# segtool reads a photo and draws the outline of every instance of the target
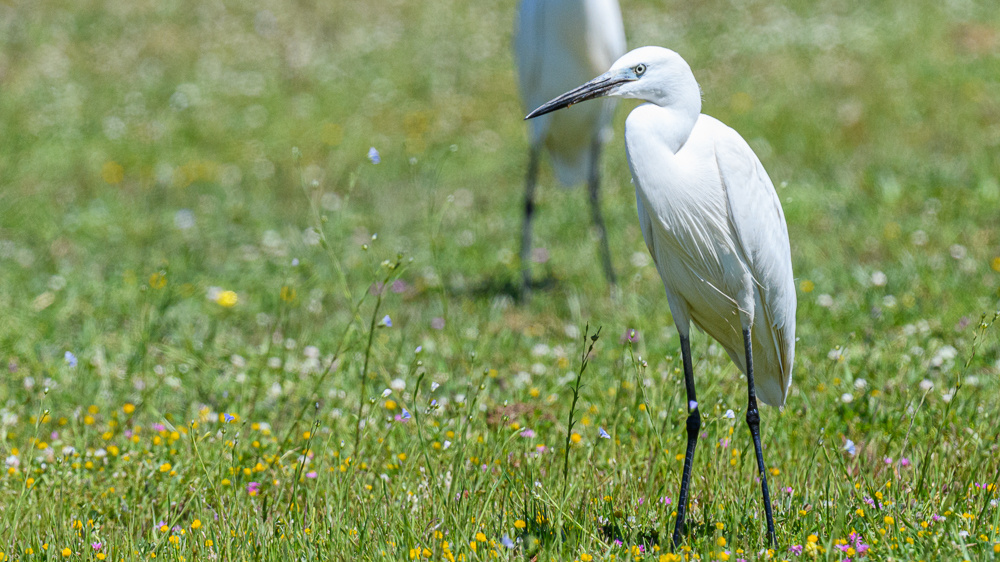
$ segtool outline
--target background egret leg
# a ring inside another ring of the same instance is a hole
[[[539,162],[540,147],[532,146],[529,151],[529,161],[526,182],[524,205],[524,217],[522,230],[520,258],[522,273],[521,298],[523,299],[529,295],[531,288],[531,255],[532,221],[535,205],[535,194]]]
[[[751,339],[750,328],[744,328],[743,333],[745,347],[748,387],[748,407],[746,419],[750,429],[755,449],[757,463],[760,476],[768,533],[768,540],[770,545],[774,546],[776,542],[771,503],[761,445],[759,425],[760,418],[756,399],[753,370]]]
[[[612,285],[616,285],[616,278],[611,259],[607,234],[600,206],[599,195],[600,177],[599,164],[601,149],[600,139],[595,139],[592,148],[591,168],[588,183],[590,202],[593,222],[597,229],[600,241],[602,263],[607,281]]]
[[[685,378],[685,382],[688,404],[688,416],[686,425],[688,438],[680,492],[677,507],[677,515],[674,533],[672,539],[674,547],[679,545],[684,531],[685,517],[688,501],[688,493],[689,483],[696,444],[701,426],[701,420],[696,398],[693,374],[693,365],[691,355],[689,337],[685,335],[680,336]]]

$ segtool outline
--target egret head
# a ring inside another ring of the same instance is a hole
[[[669,49],[653,46],[648,46],[635,49],[625,54],[614,63],[609,71],[578,87],[544,104],[530,113],[525,119],[530,119],[584,101],[600,97],[619,97],[644,100],[664,107],[681,106],[687,109],[694,109],[695,114],[700,113],[701,101],[700,90],[689,66],[680,55]]]

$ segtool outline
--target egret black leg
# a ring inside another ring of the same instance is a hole
[[[524,205],[524,215],[522,231],[520,259],[522,272],[521,298],[525,299],[530,293],[531,287],[531,270],[530,265],[532,245],[532,223],[535,207],[535,194],[538,171],[540,148],[532,145],[529,152],[529,161],[526,182]]]
[[[601,258],[607,281],[612,285],[616,285],[616,277],[611,260],[607,234],[600,206],[599,195],[600,176],[599,170],[601,146],[599,140],[595,139],[592,147],[590,176],[588,182],[589,195],[593,222],[597,228],[601,250]]]
[[[743,333],[746,359],[748,387],[748,406],[746,418],[753,440],[761,483],[768,533],[768,539],[771,546],[776,545],[775,529],[773,521],[772,509],[766,475],[766,470],[763,458],[760,436],[759,424],[760,418],[757,404],[753,371],[751,336],[750,329],[744,329]]]
[[[681,541],[681,537],[684,532],[686,510],[688,505],[688,495],[689,483],[696,444],[701,426],[701,420],[695,393],[693,373],[693,365],[691,355],[689,337],[681,335],[680,339],[684,368],[686,392],[688,401],[688,415],[686,424],[688,437],[680,492],[677,507],[677,516],[672,541],[674,546],[678,546]]]

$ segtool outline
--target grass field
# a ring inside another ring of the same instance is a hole
[[[762,507],[745,413],[745,382],[721,349],[699,333],[692,341],[704,426],[695,461],[689,526],[682,549],[669,545],[683,456],[685,410],[679,344],[659,279],[640,236],[622,140],[623,104],[604,161],[605,215],[621,287],[612,295],[602,278],[584,190],[559,190],[544,166],[535,239],[548,258],[534,267],[544,285],[526,305],[514,301],[526,137],[510,53],[514,2],[131,1],[0,2],[0,456],[0,560],[178,560],[797,560],[1000,560],[1000,325],[994,325],[1000,304],[1000,13],[991,2],[622,1],[629,44],[670,46],[688,59],[704,91],[704,111],[737,128],[757,151],[778,188],[788,223],[799,299],[797,361],[787,406],[761,410],[763,437],[778,530],[776,550],[766,550]]]

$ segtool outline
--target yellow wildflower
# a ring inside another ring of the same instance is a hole
[[[112,161],[108,161],[102,166],[101,173],[102,179],[109,184],[114,185],[121,183],[124,178],[124,170],[123,166],[116,162]]]
[[[156,289],[161,289],[165,287],[167,283],[166,273],[162,271],[157,271],[150,275],[149,280],[149,284],[151,288]]]
[[[216,297],[216,302],[220,305],[226,308],[230,308],[236,305],[238,301],[238,294],[231,290],[226,290],[218,293]]]

